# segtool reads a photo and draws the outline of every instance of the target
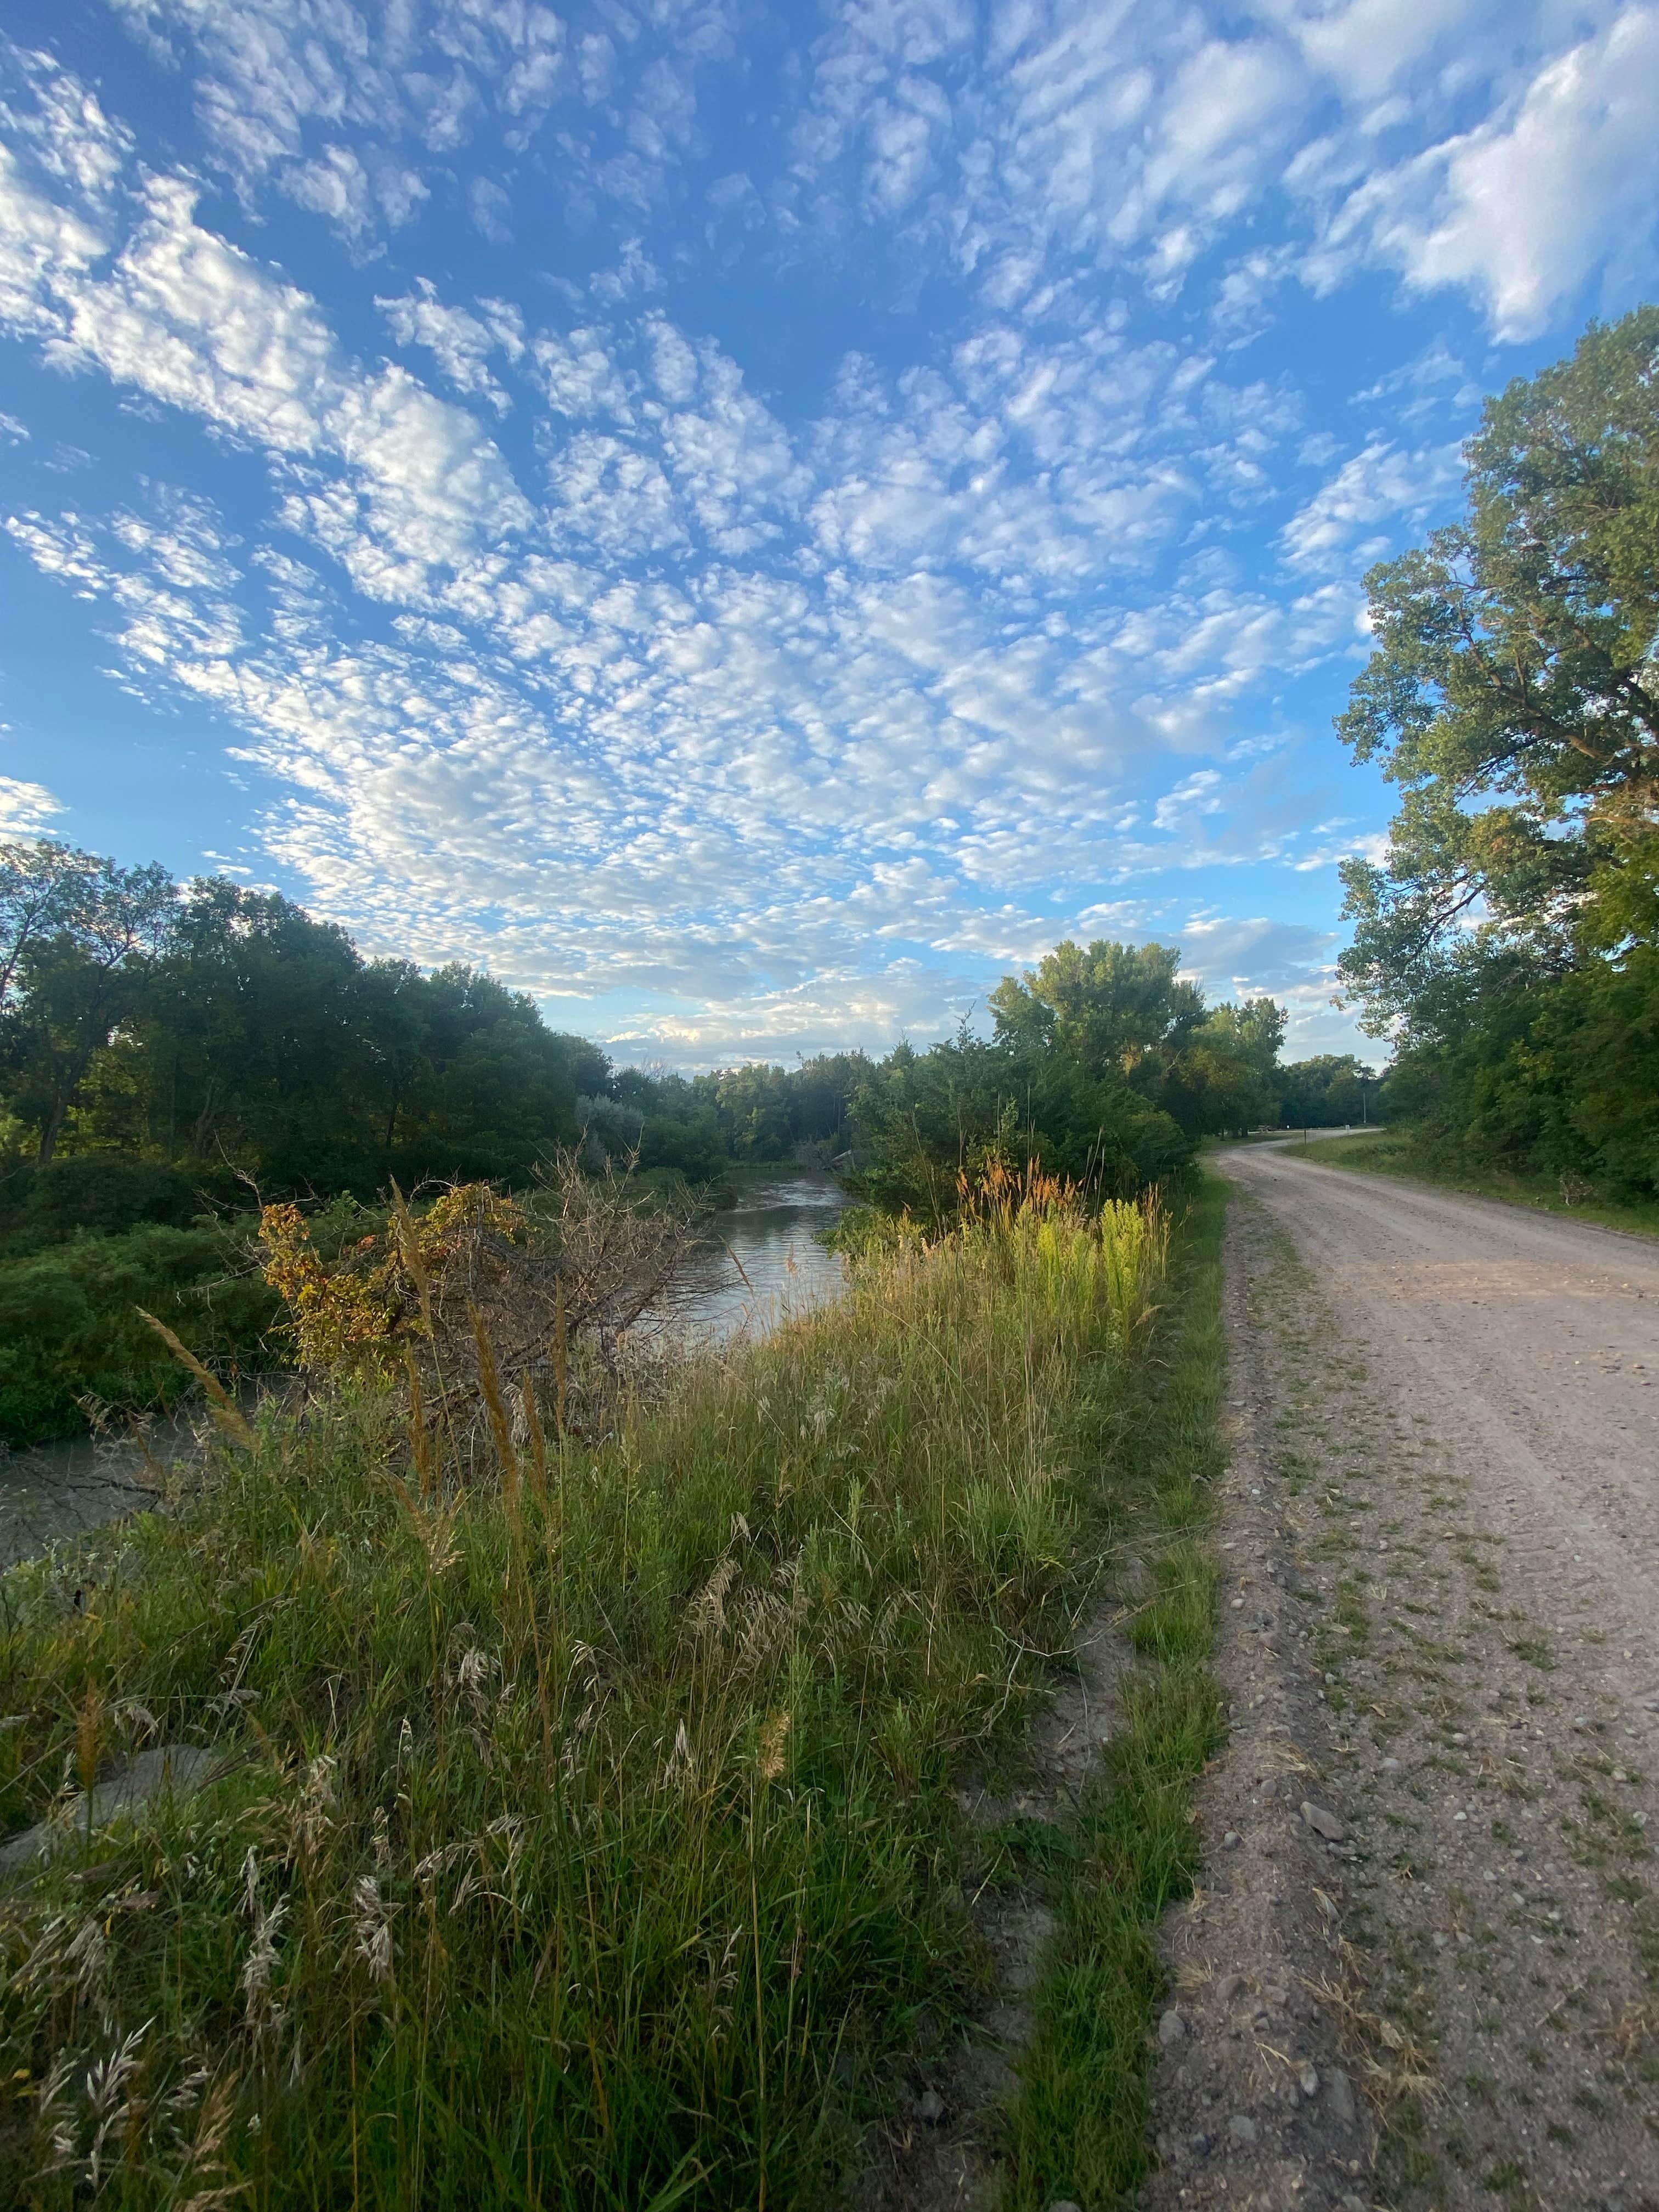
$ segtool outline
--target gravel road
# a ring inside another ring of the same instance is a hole
[[[1227,1243],[1233,1462],[1223,1517],[1220,1669],[1233,1716],[1228,1751],[1200,1793],[1209,1863],[1200,1894],[1171,1922],[1165,1949],[1175,1993],[1154,2089],[1162,2164],[1146,2204],[1557,2208],[1570,2212],[1659,2212],[1659,1899],[1649,1823],[1659,1802],[1659,1245],[1551,1216],[1298,1159],[1288,1147],[1226,1152],[1218,1164],[1235,1188]]]

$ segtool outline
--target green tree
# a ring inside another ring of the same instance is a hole
[[[1659,1190],[1659,1127],[1646,1104],[1659,1090],[1659,308],[1645,307],[1613,325],[1591,325],[1571,356],[1487,402],[1480,432],[1468,446],[1465,515],[1418,550],[1367,578],[1376,647],[1339,726],[1359,760],[1376,760],[1402,791],[1384,862],[1346,865],[1347,913],[1356,929],[1340,971],[1369,1033],[1395,1037],[1393,1114],[1474,1163],[1597,1175],[1630,1191]]]
[[[1205,1000],[1196,986],[1178,980],[1179,951],[1156,944],[1139,947],[1097,939],[1085,950],[1067,939],[1020,978],[1005,977],[989,998],[998,1039],[1026,1054],[1056,1053],[1093,1079],[1110,1073],[1155,1083],[1187,1036],[1205,1018]]]
[[[0,860],[0,1045],[13,1116],[36,1133],[38,1164],[50,1164],[96,1057],[137,1012],[152,970],[168,945],[178,919],[173,879],[158,866],[130,869],[47,842],[33,848],[8,846]]]
[[[1467,448],[1466,514],[1419,548],[1366,578],[1376,649],[1338,726],[1359,761],[1376,760],[1404,794],[1384,866],[1347,863],[1348,913],[1358,927],[1341,971],[1377,1033],[1431,1010],[1439,969],[1468,960],[1467,926],[1529,942],[1559,964],[1577,943],[1607,949],[1654,939],[1659,864],[1659,307],[1644,307],[1612,325],[1592,325],[1571,357],[1486,403],[1481,430]]]

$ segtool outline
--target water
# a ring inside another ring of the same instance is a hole
[[[720,1344],[744,1333],[759,1333],[785,1317],[839,1296],[844,1284],[842,1262],[814,1241],[814,1232],[832,1224],[848,1201],[839,1186],[825,1175],[781,1167],[766,1177],[745,1178],[738,1206],[714,1216],[708,1237],[669,1297],[674,1323],[687,1333]],[[124,1441],[102,1443],[81,1436],[13,1453],[0,1446],[0,1568],[37,1552],[52,1539],[73,1535],[143,1507],[158,1485],[158,1468],[146,1466],[141,1447]],[[161,1466],[196,1451],[204,1418],[199,1407],[153,1424],[149,1443]]]
[[[142,1448],[121,1440],[103,1443],[88,1436],[58,1440],[15,1452],[0,1446],[0,1569],[39,1551],[52,1540],[77,1534],[148,1505],[160,1480],[155,1470],[146,1466]],[[162,1465],[196,1448],[194,1428],[185,1418],[155,1422],[150,1436],[150,1452]]]
[[[670,1297],[675,1321],[689,1330],[720,1343],[743,1333],[758,1333],[793,1313],[805,1310],[838,1296],[845,1285],[842,1261],[815,1241],[815,1232],[831,1226],[847,1203],[845,1194],[830,1176],[798,1169],[780,1168],[775,1175],[744,1182],[738,1206],[714,1216],[708,1240]]]

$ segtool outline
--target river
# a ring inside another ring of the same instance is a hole
[[[744,1180],[737,1206],[714,1215],[704,1247],[683,1273],[670,1301],[676,1321],[695,1333],[722,1341],[742,1332],[763,1330],[787,1316],[840,1294],[844,1280],[841,1261],[816,1241],[817,1233],[832,1225],[847,1202],[842,1188],[827,1175],[782,1167],[774,1175]]]
[[[842,1263],[815,1241],[815,1232],[831,1225],[847,1201],[838,1184],[821,1173],[782,1166],[773,1174],[741,1179],[738,1204],[713,1216],[706,1241],[684,1270],[669,1298],[676,1328],[706,1341],[724,1342],[744,1332],[762,1332],[787,1316],[838,1295],[843,1285]],[[96,1526],[143,1506],[155,1479],[137,1446],[125,1443],[101,1444],[82,1436],[13,1453],[0,1446],[0,1568],[39,1550],[47,1541]],[[164,1462],[195,1449],[201,1409],[155,1424],[149,1443],[155,1460]]]

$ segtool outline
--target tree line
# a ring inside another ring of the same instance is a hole
[[[707,1182],[734,1162],[846,1158],[883,1202],[932,1206],[961,1168],[993,1150],[1037,1158],[1052,1170],[1126,1189],[1178,1170],[1199,1137],[1279,1119],[1287,1100],[1307,1117],[1334,1116],[1359,1095],[1352,1060],[1279,1066],[1285,1015],[1270,1000],[1210,1007],[1170,947],[1066,944],[991,994],[992,1031],[874,1059],[858,1050],[689,1076],[614,1065],[594,1042],[549,1027],[532,999],[465,963],[424,972],[405,958],[365,958],[345,932],[277,894],[210,877],[180,887],[159,866],[129,866],[50,841],[0,846],[0,1148],[19,1188],[22,1167],[82,1166],[45,1181],[80,1188],[91,1212],[77,1226],[112,1229],[152,1174],[152,1211],[240,1174],[269,1194],[365,1194],[436,1177],[522,1182],[551,1149],[574,1146]]]

